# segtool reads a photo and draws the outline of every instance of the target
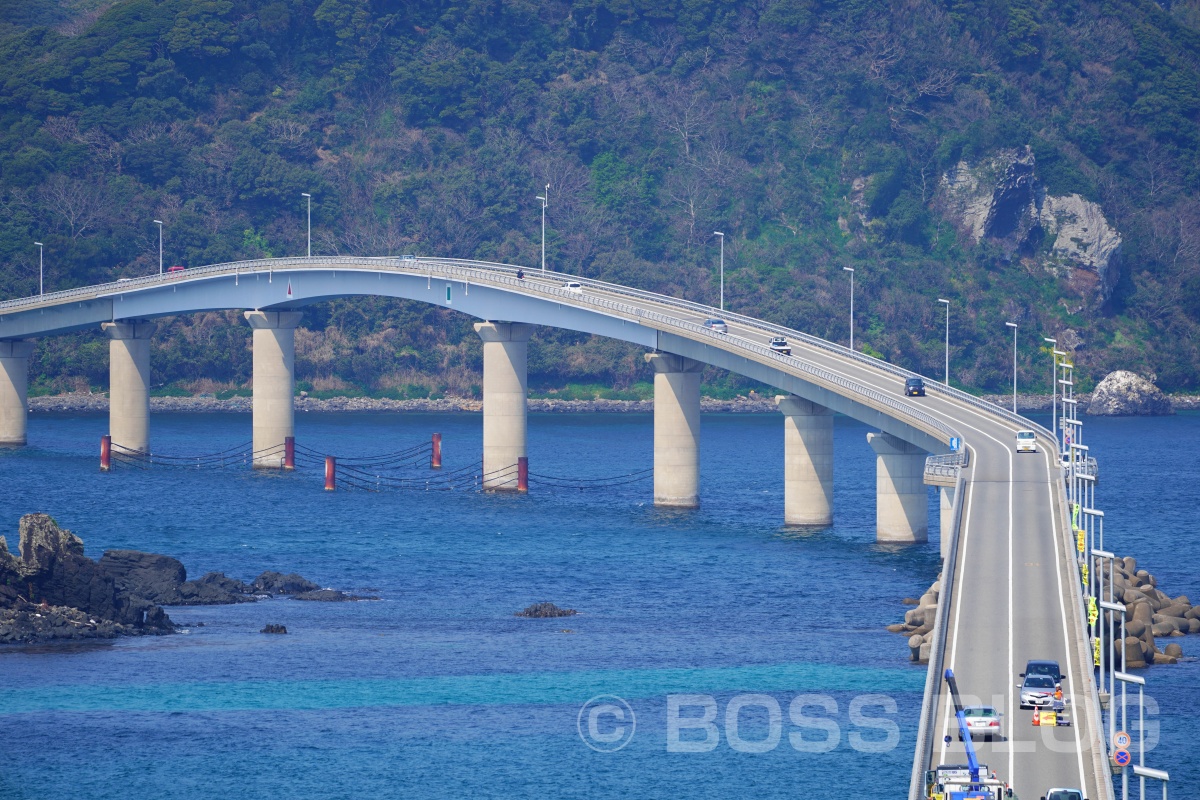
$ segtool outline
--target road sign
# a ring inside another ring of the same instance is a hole
[[[1113,755],[1114,763],[1122,767],[1128,766],[1131,761],[1131,756],[1129,750],[1122,748],[1116,750]]]
[[[952,437],[949,444],[952,452],[958,452],[961,448],[961,437]]]
[[[1119,731],[1114,734],[1112,742],[1114,749],[1127,749],[1131,743],[1131,738],[1127,732],[1123,731]]]

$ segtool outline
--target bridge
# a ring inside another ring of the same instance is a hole
[[[907,370],[795,330],[688,301],[607,283],[530,270],[519,278],[517,266],[438,258],[312,257],[248,261],[195,268],[0,303],[0,443],[24,444],[30,339],[101,326],[110,338],[110,431],[113,441],[133,450],[150,450],[149,345],[157,317],[210,310],[243,309],[253,332],[253,445],[258,469],[283,466],[277,454],[294,432],[294,334],[303,306],[345,296],[376,295],[428,302],[477,317],[475,329],[483,341],[483,470],[486,488],[507,490],[510,470],[526,453],[527,344],[534,325],[544,325],[610,337],[643,346],[654,371],[654,503],[689,508],[699,504],[700,372],[705,364],[730,370],[779,389],[785,441],[785,524],[830,525],[833,505],[833,414],[841,413],[867,424],[877,467],[876,538],[882,542],[923,542],[928,536],[927,484],[941,488],[940,532],[945,573],[909,796],[923,797],[922,775],[930,765],[965,762],[939,670],[952,666],[964,694],[1004,710],[1004,740],[981,746],[983,760],[1022,797],[1038,797],[1052,786],[1078,786],[1093,800],[1112,794],[1065,486],[1053,434],[1006,410],[934,381],[926,381],[928,397],[910,398],[901,394]],[[1018,677],[1027,659],[1055,659],[1065,668],[1064,690],[1073,700],[1074,726],[1035,729],[1016,706]],[[1015,432],[1036,429],[1038,453],[1015,454]],[[792,354],[777,353],[768,344],[776,336],[787,337]],[[728,333],[718,333],[702,323],[713,316],[727,321]]]

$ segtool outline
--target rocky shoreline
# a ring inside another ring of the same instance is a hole
[[[424,399],[399,400],[358,397],[340,397],[324,399],[298,396],[295,402],[296,412],[389,412],[434,413],[462,412],[477,413],[482,410],[482,402],[476,399],[451,397],[434,400]],[[550,398],[537,398],[528,400],[529,411],[536,413],[650,413],[654,409],[652,400],[561,400]],[[252,409],[251,397],[235,397],[222,400],[212,396],[151,398],[151,411],[159,413],[250,413]],[[108,396],[102,393],[73,393],[60,395],[29,397],[30,412],[104,413],[108,411]],[[728,400],[701,398],[701,410],[706,413],[778,413],[774,397],[752,394]],[[1050,395],[1018,395],[1017,409],[1022,412],[1051,412]],[[1167,395],[1174,411],[1200,410],[1200,395]],[[982,399],[1011,408],[1012,395],[987,395]],[[1077,396],[1082,405],[1089,403],[1092,395],[1082,394]]]
[[[82,539],[61,527],[47,514],[27,514],[20,519],[18,554],[10,554],[5,538],[0,535],[0,644],[112,638],[123,635],[159,635],[175,633],[176,627],[162,606],[214,605],[253,602],[282,594],[296,600],[335,601],[378,599],[355,596],[323,587],[298,575],[267,571],[248,584],[215,571],[190,581],[181,562],[168,556],[129,550],[108,550],[97,562],[84,556]]]

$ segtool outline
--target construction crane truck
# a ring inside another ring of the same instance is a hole
[[[987,766],[979,763],[972,738],[968,729],[955,677],[951,669],[946,669],[944,676],[954,704],[960,739],[964,742],[968,764],[944,764],[926,773],[926,795],[929,800],[1002,800],[1013,797],[1011,788],[988,771]]]

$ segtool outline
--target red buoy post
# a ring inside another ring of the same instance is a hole
[[[336,491],[336,458],[332,456],[327,456],[325,462],[325,491]]]
[[[432,440],[431,461],[430,465],[431,469],[442,469],[442,453],[441,449],[442,435],[439,433],[432,433]]]
[[[100,461],[100,467],[101,471],[110,471],[111,467],[111,435],[103,435],[101,438]]]
[[[528,492],[528,457],[518,457],[517,468],[517,492]]]
[[[291,436],[285,437],[284,448],[284,459],[283,468],[289,470],[295,470],[295,439]]]

